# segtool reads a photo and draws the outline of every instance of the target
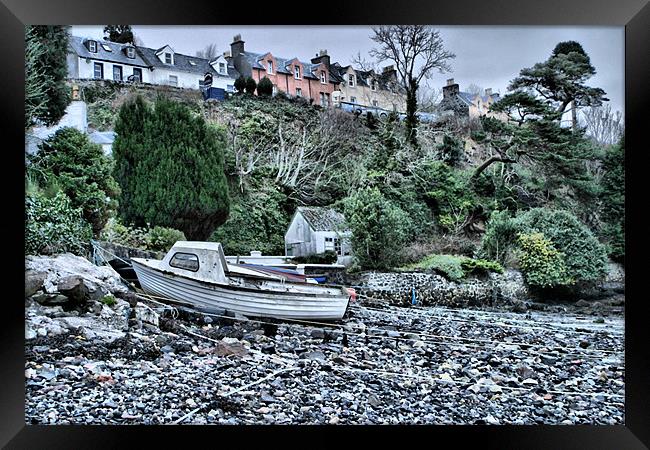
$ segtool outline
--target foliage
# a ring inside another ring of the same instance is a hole
[[[443,254],[434,254],[426,257],[417,263],[405,267],[404,270],[432,270],[442,275],[452,281],[459,281],[472,274],[483,274],[490,272],[503,273],[503,268],[498,263],[481,259],[475,259],[464,256]]]
[[[116,199],[120,192],[119,187],[111,175],[112,167],[112,162],[103,152],[102,147],[91,142],[85,134],[72,127],[65,127],[60,129],[51,137],[43,142],[38,153],[29,157],[32,164],[31,170],[40,184],[57,183],[61,189],[71,200],[72,208],[81,208],[85,220],[92,225],[93,234],[97,235],[117,208],[117,203]]]
[[[208,126],[203,118],[193,115],[188,107],[161,97],[156,101],[153,110],[139,95],[135,100],[125,103],[120,110],[115,129],[117,136],[113,146],[113,154],[115,161],[115,177],[121,185],[123,194],[120,206],[120,216],[127,222],[142,227],[145,223],[179,229],[191,240],[207,240],[217,226],[225,222],[228,216],[230,202],[224,170],[224,153],[227,147],[225,132],[220,128]]]
[[[170,228],[161,227],[157,226],[152,228],[138,227],[129,227],[124,225],[112,217],[108,222],[100,234],[100,239],[110,242],[126,246],[145,250],[162,251],[166,252],[178,241],[186,240],[184,234],[180,231]]]
[[[234,86],[238,93],[242,93],[245,91],[246,85],[246,78],[242,75],[241,75],[234,81]]]
[[[509,253],[516,238],[517,232],[517,224],[508,211],[497,211],[492,212],[487,223],[487,228],[482,240],[481,248],[479,254],[503,263],[509,262]]]
[[[273,84],[269,78],[265,76],[260,80],[258,85],[257,86],[257,92],[259,96],[264,97],[270,97],[273,93]]]
[[[377,188],[367,188],[359,191],[345,200],[345,216],[352,233],[351,241],[353,252],[360,266],[369,269],[386,269],[394,266],[399,262],[401,249],[405,236],[405,230],[408,219],[402,210],[386,199]]]
[[[66,84],[67,72],[67,56],[69,35],[67,26],[38,25],[27,27],[26,33],[32,47],[42,47],[37,52],[41,54],[36,59],[32,53],[32,59],[28,72],[41,75],[37,77],[43,83],[41,87],[45,93],[45,97],[28,95],[27,99],[31,108],[42,103],[42,107],[37,110],[32,118],[42,122],[48,126],[56,123],[64,116],[66,108],[70,102],[70,93]]]
[[[255,92],[257,85],[256,81],[251,77],[247,77],[246,80],[245,89],[247,94],[253,95]]]
[[[616,261],[623,262],[625,254],[625,142],[622,138],[619,144],[608,149],[603,162],[603,170],[604,174],[601,182],[602,190],[600,195],[602,220],[604,224],[601,234],[608,248],[608,255]]]
[[[443,142],[439,145],[437,149],[440,156],[440,160],[452,167],[458,167],[462,161],[464,154],[464,146],[462,140],[449,134],[445,134],[443,138]]]
[[[99,131],[108,131],[113,129],[117,116],[115,109],[112,104],[112,101],[108,99],[101,99],[93,103],[88,104],[87,109],[88,125],[93,128]]]
[[[291,261],[292,263],[301,264],[333,264],[337,262],[338,257],[335,251],[328,250],[323,253],[319,254],[315,254],[304,256],[297,256],[292,258]]]
[[[156,226],[149,230],[146,237],[147,249],[157,251],[167,251],[178,241],[182,241],[186,240],[185,235],[181,231],[171,228]]]
[[[527,283],[532,286],[544,288],[555,287],[572,284],[573,280],[569,277],[565,262],[564,254],[560,252],[556,249],[551,241],[545,238],[543,233],[534,233],[528,234],[520,233],[518,236],[518,257],[521,269]]]
[[[45,114],[47,105],[48,97],[45,83],[47,75],[39,63],[46,50],[44,46],[31,28],[27,26],[25,36],[25,129],[31,127],[35,122],[37,118]]]
[[[105,36],[104,39],[113,42],[127,44],[131,44],[135,45],[135,38],[132,30],[130,25],[106,25],[103,31]]]
[[[41,193],[25,195],[25,254],[37,255],[70,252],[79,255],[85,255],[92,235],[91,227],[83,220],[81,208],[73,208],[70,200],[63,192],[59,192],[50,198]]]
[[[113,306],[116,304],[116,300],[114,296],[110,294],[105,296],[99,301],[108,306]]]

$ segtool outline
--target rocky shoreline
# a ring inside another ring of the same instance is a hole
[[[26,422],[30,424],[390,424],[624,424],[624,337],[621,299],[580,304],[548,304],[538,310],[528,306],[526,312],[515,312],[509,307],[451,309],[446,307],[400,307],[362,298],[351,307],[342,322],[325,325],[296,322],[210,316],[144,302],[122,286],[111,268],[99,268],[80,258],[65,254],[56,258],[30,257],[26,259]]]

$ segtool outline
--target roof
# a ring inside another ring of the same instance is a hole
[[[310,225],[314,231],[346,231],[348,230],[344,215],[330,208],[322,207],[298,207],[296,212],[300,212],[305,219]]]
[[[159,50],[143,47],[136,47],[141,53],[145,60],[149,62],[151,67],[171,70],[175,70],[203,75],[209,72],[213,77],[236,78],[240,75],[232,66],[228,65],[228,76],[215,71],[207,59],[175,53],[173,58],[174,64],[167,64],[163,62],[158,58],[157,54]]]
[[[113,131],[107,131],[103,132],[95,131],[89,134],[89,138],[93,143],[100,144],[111,144],[115,141],[116,133]]]
[[[143,67],[148,67],[149,63],[136,51],[135,58],[128,58],[123,49],[135,46],[128,44],[122,44],[104,40],[74,36],[70,36],[69,45],[72,51],[82,58],[89,58]],[[97,41],[97,53],[90,52],[84,43],[89,40]],[[103,44],[107,46],[112,50],[110,51],[104,50]],[[140,46],[135,48],[140,51]]]
[[[392,91],[399,90],[403,90],[400,84],[388,73],[382,73],[380,74],[376,73],[372,70],[364,71],[359,69],[351,68],[355,71],[357,85],[369,87],[371,77],[378,81],[378,89]],[[337,78],[341,83],[345,80],[344,75],[352,65],[342,66],[336,62],[331,66],[337,73]]]
[[[320,65],[302,61],[295,57],[289,58],[285,58],[274,55],[272,55],[277,64],[276,72],[286,74],[294,74],[290,67],[294,61],[298,60],[303,67],[303,77],[307,78],[318,79],[318,75],[315,73]],[[262,58],[270,53],[257,53],[245,51],[242,54],[253,69],[266,70],[266,67],[259,63],[264,59]]]

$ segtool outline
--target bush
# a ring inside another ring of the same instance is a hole
[[[94,103],[88,105],[88,125],[93,128],[99,131],[104,131],[113,130],[116,118],[116,113],[111,100],[105,99],[101,99]]]
[[[63,192],[59,192],[51,199],[42,194],[28,194],[25,199],[26,212],[25,223],[25,254],[37,255],[70,252],[79,255],[86,255],[92,234],[90,225],[84,221],[81,208],[72,208],[72,202]]]
[[[388,269],[398,264],[401,258],[402,246],[405,240],[405,231],[408,218],[401,209],[397,207],[385,198],[377,188],[366,188],[345,199],[345,216],[352,233],[351,242],[354,254],[361,267],[369,269]]]
[[[114,296],[109,294],[109,295],[104,296],[100,301],[108,306],[112,306],[116,304],[116,300]]]
[[[110,219],[99,237],[103,240],[130,247],[146,250],[160,251],[167,252],[177,241],[186,240],[184,234],[180,231],[174,229],[157,226],[149,229],[138,227],[129,227],[124,225],[115,219]]]
[[[252,77],[248,77],[246,80],[245,89],[247,94],[253,95],[255,92],[257,85],[255,81]]]
[[[242,93],[245,91],[246,87],[246,78],[242,75],[240,75],[235,81],[234,86],[238,93]]]
[[[110,217],[114,214],[117,207],[117,197],[120,192],[119,186],[111,175],[112,167],[112,161],[103,152],[101,146],[91,142],[86,135],[75,128],[66,127],[59,130],[42,144],[38,153],[30,157],[30,170],[39,184],[47,185],[55,182],[70,199],[72,208],[81,208],[85,220],[91,225],[94,235],[98,235]]]
[[[269,78],[265,76],[265,77],[262,78],[257,86],[257,92],[259,96],[264,97],[268,97],[272,96],[273,92],[273,84]]]
[[[457,255],[440,255],[436,254],[427,256],[419,262],[405,267],[404,270],[432,270],[440,274],[451,281],[459,281],[465,278],[469,275],[478,275],[493,272],[502,273],[503,269],[498,263],[481,259],[475,259]]]
[[[455,167],[459,166],[463,159],[464,155],[464,146],[463,141],[451,135],[445,134],[443,138],[443,142],[437,148],[440,160],[451,167]]]
[[[607,246],[609,256],[617,262],[624,262],[625,252],[625,172],[624,168],[625,156],[625,143],[622,139],[619,144],[608,149],[603,162],[603,168],[604,174],[601,183],[602,190],[600,195],[602,219],[604,223],[600,234]]]
[[[524,278],[529,285],[542,288],[557,287],[572,284],[573,281],[568,275],[564,260],[564,255],[555,248],[550,240],[546,239],[542,233],[534,233],[530,234],[519,234],[518,239],[519,249],[517,253]]]
[[[502,263],[512,263],[510,252],[513,248],[517,233],[517,224],[508,211],[493,211],[487,223],[487,228],[482,240],[481,249],[478,253],[481,256],[489,258]]]
[[[336,263],[338,258],[336,252],[329,250],[321,254],[313,254],[305,256],[297,256],[292,258],[291,261],[292,263],[301,264],[332,264]]]
[[[150,250],[167,252],[177,241],[182,241],[186,240],[185,235],[180,231],[170,228],[156,226],[149,231],[146,236],[147,248]]]

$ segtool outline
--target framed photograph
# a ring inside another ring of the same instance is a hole
[[[263,5],[237,5],[112,2],[104,4],[4,0],[2,11],[6,50],[4,112],[7,133],[24,144],[24,158],[10,154],[24,169],[23,180],[6,184],[16,202],[11,213],[24,240],[25,306],[10,302],[5,326],[2,443],[9,448],[86,447],[115,448],[136,437],[180,443],[230,434],[239,438],[296,433],[299,440],[324,432],[335,436],[401,434],[417,440],[446,436],[490,448],[647,448],[650,442],[647,406],[648,334],[638,295],[626,302],[637,247],[629,230],[642,208],[627,208],[631,180],[639,179],[643,106],[647,100],[649,5],[641,0],[605,5],[579,1],[429,4],[328,5],[319,17]]]

